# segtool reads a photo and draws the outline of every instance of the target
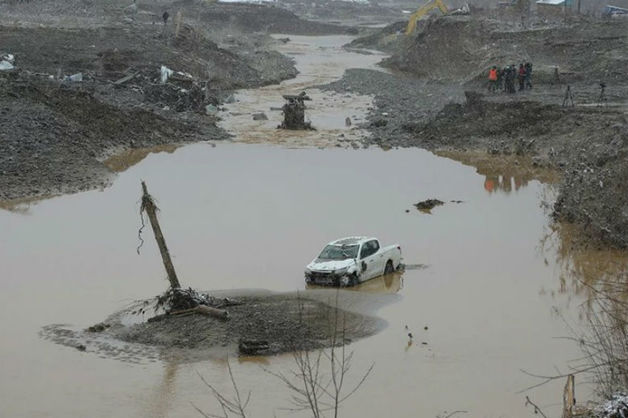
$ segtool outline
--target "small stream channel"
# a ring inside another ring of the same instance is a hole
[[[244,117],[224,115],[224,126],[236,135],[234,142],[191,145],[152,154],[120,173],[112,188],[47,199],[17,212],[0,211],[0,335],[0,417],[199,417],[191,403],[208,412],[219,411],[197,372],[223,391],[230,385],[225,359],[186,363],[162,361],[159,356],[119,360],[54,344],[37,336],[43,326],[60,322],[83,328],[100,321],[131,302],[158,294],[166,288],[165,274],[153,239],[147,239],[140,256],[136,254],[141,179],[146,180],[160,207],[162,224],[182,284],[201,289],[266,289],[274,291],[305,290],[302,269],[327,241],[347,235],[371,235],[402,246],[405,262],[415,266],[393,280],[377,279],[352,291],[391,299],[375,313],[389,323],[381,333],[349,345],[355,353],[351,378],[358,378],[373,362],[376,366],[362,388],[342,408],[342,417],[430,417],[461,409],[470,417],[530,417],[520,390],[539,382],[519,370],[543,374],[566,369],[567,361],[580,355],[575,344],[559,337],[570,336],[565,320],[577,326],[581,296],[564,266],[559,236],[551,233],[545,203],[553,198],[552,187],[515,174],[495,171],[478,174],[475,168],[417,149],[390,150],[323,147],[329,137],[336,141],[338,130],[361,136],[359,129],[344,127],[345,114],[363,118],[371,97],[327,102],[310,89],[315,99],[311,120],[322,126],[340,113],[343,124],[306,134],[277,132],[274,120],[252,124],[249,111],[267,111],[271,103],[282,104],[276,92],[318,84],[322,57],[308,54],[311,49],[326,55],[329,80],[340,76],[347,66],[373,66],[377,56],[355,54],[369,60],[359,62],[338,47],[346,38],[295,38],[303,53],[295,56],[303,75],[283,86],[241,92],[226,113],[249,113]],[[230,361],[242,391],[252,390],[251,416],[296,416],[279,408],[289,407],[289,392],[259,366],[278,371],[292,367],[291,355]],[[561,409],[562,380],[527,393],[545,412],[557,417]],[[431,197],[447,202],[427,215],[416,210],[412,204]],[[589,388],[578,385],[579,397],[586,398]]]

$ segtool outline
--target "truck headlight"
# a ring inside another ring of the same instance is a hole
[[[337,275],[342,275],[348,272],[348,267],[344,267],[346,268],[339,269],[334,271],[334,274]]]

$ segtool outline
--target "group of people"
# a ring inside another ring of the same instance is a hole
[[[526,63],[521,63],[518,68],[513,64],[505,67],[501,70],[494,66],[489,69],[489,91],[496,92],[503,89],[504,92],[509,93],[515,93],[516,91],[515,83],[518,81],[519,91],[522,91],[527,88],[532,89],[532,64],[528,62]]]

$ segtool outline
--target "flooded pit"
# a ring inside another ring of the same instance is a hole
[[[343,406],[342,417],[434,417],[446,411],[465,410],[470,417],[530,416],[519,390],[539,382],[523,374],[520,369],[543,374],[565,369],[568,361],[581,355],[574,343],[557,337],[570,336],[563,319],[576,323],[584,292],[575,283],[573,265],[594,269],[584,256],[572,261],[563,236],[550,228],[544,202],[553,199],[552,187],[501,166],[482,165],[481,170],[420,150],[316,148],[327,143],[324,132],[287,135],[263,124],[253,130],[259,138],[235,138],[244,142],[276,142],[285,145],[229,143],[191,145],[151,154],[140,152],[111,161],[111,168],[121,172],[111,188],[22,204],[19,211],[0,211],[0,263],[0,331],[3,337],[0,353],[0,415],[15,417],[60,416],[199,417],[191,404],[212,413],[216,405],[197,373],[221,389],[229,389],[229,377],[224,358],[183,363],[155,351],[137,350],[122,343],[111,343],[120,357],[93,351],[83,352],[39,338],[41,329],[52,324],[64,324],[81,329],[98,322],[134,301],[161,293],[168,284],[150,232],[139,257],[136,253],[141,178],[146,181],[161,210],[162,225],[182,284],[200,289],[265,289],[279,292],[312,291],[304,287],[303,268],[329,240],[348,235],[378,236],[384,244],[400,243],[408,269],[403,274],[372,280],[342,296],[347,309],[371,312],[389,323],[380,333],[349,345],[355,352],[353,367],[356,379],[374,362],[376,366],[361,390]],[[252,390],[252,416],[295,416],[279,408],[289,407],[289,393],[259,366],[278,371],[292,367],[291,355],[232,359],[232,367],[242,390]],[[526,393],[548,414],[559,415],[563,381]],[[447,202],[427,215],[416,210],[412,204],[432,197]],[[225,118],[226,127],[239,136],[236,125]],[[578,385],[579,398],[586,399],[588,388]],[[415,334],[411,345],[406,334]]]
[[[197,416],[189,402],[208,407],[213,403],[198,381],[197,370],[220,386],[228,383],[224,362],[210,361],[176,365],[153,358],[138,358],[139,365],[101,357],[38,339],[38,331],[50,323],[67,323],[82,328],[98,322],[132,301],[160,293],[167,285],[157,249],[151,239],[147,240],[139,257],[136,253],[139,213],[140,179],[145,179],[160,206],[163,226],[182,284],[201,289],[261,288],[276,291],[304,290],[303,268],[325,243],[337,237],[359,234],[378,236],[384,243],[401,243],[406,263],[423,267],[409,269],[395,281],[379,279],[365,285],[365,295],[393,293],[399,298],[376,312],[390,325],[381,333],[350,345],[356,352],[354,370],[365,369],[373,361],[377,364],[365,387],[347,403],[345,416],[381,416],[393,405],[399,416],[432,416],[455,407],[491,417],[515,410],[525,413],[518,391],[535,382],[518,370],[547,371],[577,356],[576,346],[558,338],[568,333],[556,310],[568,316],[577,308],[578,294],[558,292],[560,268],[552,251],[539,249],[549,223],[540,201],[547,187],[533,180],[511,193],[488,193],[484,186],[485,178],[473,168],[420,150],[290,149],[274,145],[226,144],[193,144],[168,153],[153,154],[121,173],[112,188],[50,199],[31,206],[26,213],[1,212],[3,273],[1,284],[3,377],[0,391],[16,401],[8,405],[10,416],[34,416],[45,413],[108,416],[113,403],[123,416]],[[234,363],[243,387],[254,387],[253,406],[262,416],[285,404],[288,394],[253,363]],[[445,201],[462,200],[461,204],[447,203],[426,216],[411,205],[431,196]],[[537,402],[556,404],[562,382],[533,393]],[[266,358],[269,367],[288,367],[291,356]],[[406,326],[414,333],[414,344],[409,347]],[[156,415],[153,406],[161,401],[163,415]],[[31,393],[42,393],[34,403]]]

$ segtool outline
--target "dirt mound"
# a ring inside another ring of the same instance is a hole
[[[394,52],[399,45],[399,36],[404,32],[407,25],[407,21],[400,21],[386,26],[380,29],[374,30],[370,33],[354,40],[349,45],[349,47],[358,48],[375,49],[387,52]]]
[[[538,28],[527,30],[505,30],[498,22],[486,19],[475,19],[471,17],[447,17],[424,20],[423,29],[408,37],[398,36],[398,45],[393,56],[384,61],[386,66],[411,73],[424,78],[465,81],[476,79],[485,80],[485,70],[494,65],[503,66],[528,61],[534,63],[534,75],[537,82],[551,80],[554,68],[558,67],[562,77],[571,82],[589,79],[623,81],[628,74],[628,21],[601,22],[597,20],[579,21],[567,26]]]
[[[258,32],[309,35],[326,35],[347,33],[347,28],[341,26],[305,20],[298,17],[293,13],[281,8],[268,5],[255,5],[239,3],[218,3],[201,9],[200,21],[213,22],[220,22],[226,29],[247,32]]]
[[[314,300],[283,296],[237,298],[238,304],[228,307],[229,319],[224,320],[198,315],[186,317],[173,317],[160,321],[145,322],[128,328],[113,329],[112,334],[122,341],[166,347],[171,346],[189,348],[207,347],[215,345],[224,347],[229,346],[233,349],[241,339],[267,341],[270,347],[265,354],[273,354],[300,349],[310,349],[322,347],[330,340],[330,323],[334,323],[337,313],[339,322],[344,321],[348,331],[346,336],[347,342],[374,333],[377,328],[377,320],[341,310],[337,311],[330,306]]]
[[[491,58],[487,49],[483,47],[491,41],[491,29],[488,22],[471,19],[467,17],[445,17],[425,20],[425,28],[413,35],[407,36],[402,34],[398,36],[400,44],[396,53],[384,62],[385,65],[399,70],[411,73],[420,77],[435,79],[459,80],[475,75],[479,69],[491,64]]]
[[[152,300],[140,301],[108,318],[102,323],[82,331],[71,329],[67,326],[52,325],[44,327],[41,334],[46,339],[81,350],[125,360],[131,355],[136,360],[157,355],[177,361],[193,361],[202,360],[215,356],[237,356],[241,341],[264,343],[264,350],[258,354],[268,355],[303,349],[307,350],[328,347],[335,333],[337,340],[344,344],[375,334],[385,326],[385,321],[374,317],[333,307],[335,298],[334,293],[296,294],[255,294],[230,296],[228,306],[224,307],[228,312],[228,319],[223,319],[204,315],[166,316],[154,321],[145,321],[144,317],[153,317]],[[341,306],[345,296],[340,296]]]
[[[523,101],[511,102],[507,104],[474,100],[468,101],[464,104],[451,103],[446,105],[436,117],[428,122],[415,124],[410,123],[404,124],[404,129],[420,136],[422,140],[444,144],[455,143],[464,139],[469,141],[473,138],[500,138],[506,135],[512,138],[533,138],[544,134],[553,135],[566,134],[569,130],[569,123],[573,123],[577,117],[573,113],[556,105],[547,105],[533,101]],[[555,123],[564,117],[560,124]]]

